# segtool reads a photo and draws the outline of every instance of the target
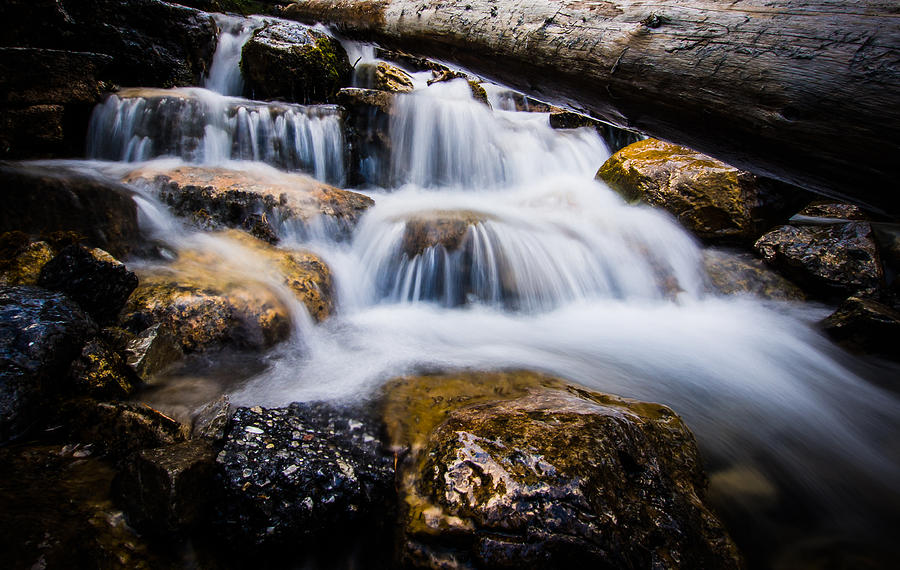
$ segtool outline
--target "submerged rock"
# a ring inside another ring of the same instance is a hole
[[[199,217],[214,227],[219,225],[244,229],[261,239],[276,243],[287,227],[295,227],[299,224],[302,230],[321,225],[332,237],[346,238],[352,231],[362,214],[374,203],[372,199],[354,192],[338,189],[302,174],[290,174],[265,170],[259,172],[229,169],[221,167],[183,166],[172,168],[150,167],[137,170],[126,177],[125,182],[131,184],[147,184],[157,189],[161,200],[167,204],[179,215]]]
[[[783,225],[765,234],[756,242],[755,247],[764,260],[784,275],[810,292],[825,297],[843,296],[878,287],[882,280],[882,272],[877,255],[870,224],[861,222],[839,222],[831,224],[801,225]]]
[[[45,405],[65,389],[68,365],[78,356],[87,338],[96,332],[96,326],[87,314],[76,304],[61,294],[30,286],[0,288],[0,444],[22,434],[32,425],[50,412]]]
[[[834,339],[851,350],[878,354],[895,359],[900,359],[898,351],[900,344],[900,311],[876,300],[852,296],[843,302],[834,313],[823,321],[824,330]]]
[[[689,149],[654,139],[646,139],[630,145],[615,153],[600,169],[597,176],[628,200],[639,201],[665,209],[671,213],[689,230],[702,239],[717,242],[748,243],[755,239],[766,229],[785,216],[785,198],[765,186],[756,176]]]
[[[761,298],[775,300],[804,300],[806,296],[801,289],[768,267],[765,263],[749,253],[740,253],[706,248],[703,252],[703,263],[712,288],[716,292],[727,295],[740,294],[750,294]]]
[[[326,404],[293,404],[285,409],[239,408],[230,422],[229,431],[217,460],[224,496],[218,505],[227,534],[254,545],[283,544],[310,535],[328,536],[335,532],[346,533],[348,525],[368,523],[367,533],[375,521],[388,522],[393,493],[393,459],[383,448],[378,424],[359,410],[339,408]]]
[[[464,373],[401,379],[387,385],[385,411],[393,446],[411,450],[400,475],[401,494],[404,498],[402,556],[405,564],[422,568],[519,567],[559,568],[591,565],[606,568],[740,568],[741,560],[726,531],[701,500],[706,483],[694,437],[676,414],[664,406],[632,401],[582,390],[550,377],[528,372]]]
[[[403,238],[402,247],[407,256],[412,257],[421,253],[428,248],[442,246],[447,252],[459,250],[470,228],[485,221],[488,217],[484,214],[476,212],[460,210],[435,210],[414,215],[406,220]]]
[[[395,93],[373,89],[345,88],[338,91],[337,98],[340,105],[346,109],[345,121],[350,158],[349,183],[358,186],[387,186],[390,176],[390,159],[392,147],[390,133],[391,112],[396,97]]]
[[[4,182],[0,191],[3,206],[0,210],[0,232],[19,231],[30,235],[49,234],[56,232],[74,232],[82,236],[87,245],[101,248],[118,257],[126,255],[139,238],[136,206],[126,186],[96,177],[90,177],[62,167],[49,167],[25,164],[8,163],[0,165],[0,177]]]
[[[352,70],[345,51],[338,41],[322,33],[296,22],[274,21],[256,31],[242,49],[241,68],[246,85],[245,90],[250,97],[260,99],[277,99],[308,104],[332,101],[338,90],[348,85]]]
[[[138,277],[121,263],[106,252],[97,248],[90,250],[78,245],[70,245],[63,249],[41,269],[38,284],[48,289],[62,292],[75,301],[93,317],[95,321],[102,325],[114,322],[127,300],[138,284]]]

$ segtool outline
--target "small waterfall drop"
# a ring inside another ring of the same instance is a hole
[[[204,87],[220,94],[232,96],[241,96],[243,89],[243,81],[239,64],[241,59],[243,45],[249,40],[255,30],[263,24],[263,20],[256,18],[243,18],[222,14],[215,14],[214,18],[219,28],[219,39],[208,74],[204,82]]]

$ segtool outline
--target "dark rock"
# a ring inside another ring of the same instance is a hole
[[[188,530],[206,519],[211,502],[216,450],[205,440],[194,440],[154,449],[145,449],[135,454],[114,482],[114,493],[132,525],[150,534],[164,534]]]
[[[873,235],[887,286],[892,291],[894,296],[900,298],[900,262],[900,224],[884,223],[871,223]]]
[[[103,249],[118,257],[126,256],[140,235],[137,220],[137,209],[130,190],[123,185],[95,177],[90,177],[62,167],[58,168],[12,163],[0,163],[0,196],[3,206],[0,210],[0,232],[19,231],[33,235],[57,232],[75,232],[83,236],[86,245]]]
[[[43,406],[63,390],[68,366],[78,355],[86,339],[96,332],[96,326],[81,308],[61,294],[30,286],[0,288],[0,444],[22,434],[47,411]]]
[[[698,568],[741,568],[741,560],[725,529],[701,500],[706,483],[694,438],[681,419],[666,407],[586,391],[542,375],[527,372],[450,374],[397,380],[387,387],[385,414],[394,447],[412,449],[399,478],[404,501],[402,555],[405,564],[422,568],[515,567],[683,568],[686,563]]]
[[[4,256],[0,261],[0,285],[10,286],[15,285],[36,285],[42,267],[56,255],[53,250],[45,241],[31,242],[26,238],[26,244],[10,252],[9,257]]]
[[[766,229],[786,218],[798,194],[781,190],[751,174],[689,149],[654,139],[646,139],[627,146],[614,154],[599,170],[597,176],[628,200],[642,202],[668,210],[689,230],[702,239],[718,243],[751,243]]]
[[[70,245],[65,248],[42,268],[38,281],[39,285],[48,289],[62,292],[75,301],[93,317],[96,322],[103,324],[114,322],[127,300],[138,284],[138,277],[120,262],[104,251],[99,249],[89,250],[78,245]]]
[[[393,459],[383,448],[378,424],[360,411],[323,404],[293,404],[281,409],[239,408],[232,419],[224,446],[217,459],[225,495],[219,503],[220,517],[228,534],[253,544],[281,544],[309,535],[329,535],[335,532],[347,533],[350,525],[388,521],[393,490]]]
[[[499,101],[498,107],[503,110],[522,112],[549,113],[562,111],[562,109],[537,100],[515,91],[508,90],[498,92],[497,97]]]
[[[397,50],[390,50],[379,47],[375,47],[375,57],[397,63],[407,68],[417,72],[430,70],[439,72],[448,71],[447,67],[443,65],[426,58],[416,56]]]
[[[161,323],[157,323],[140,332],[137,336],[128,341],[125,351],[127,359],[127,364],[142,381],[149,382],[155,374],[164,370],[174,363],[182,359],[184,355],[180,345],[170,329]]]
[[[763,235],[755,244],[755,248],[764,260],[788,278],[810,292],[821,296],[832,297],[850,295],[862,290],[878,288],[882,280],[882,271],[878,260],[870,224],[859,222],[819,225],[789,225],[781,226]]]
[[[432,72],[433,77],[427,81],[428,86],[439,82],[451,81],[457,79],[466,79],[474,99],[490,107],[486,91],[477,80],[472,78],[465,73],[445,68],[441,70]]]
[[[228,425],[235,411],[234,407],[230,403],[227,396],[223,396],[213,401],[208,403],[195,412],[192,419],[192,437],[205,439],[213,443],[218,443],[224,439]]]
[[[869,221],[869,217],[858,207],[852,204],[831,202],[823,200],[816,200],[805,207],[796,214],[797,217],[808,218],[822,218],[846,221]]]
[[[900,311],[876,300],[857,297],[850,297],[841,304],[835,312],[823,321],[824,330],[834,339],[851,350],[876,354],[895,359],[900,359]]]
[[[279,21],[270,23],[255,32],[253,37],[243,46],[241,68],[246,83],[245,90],[253,99],[277,99],[302,103],[320,103],[332,101],[339,89],[349,85],[352,69],[342,46],[331,37],[296,22]]]
[[[33,48],[16,48],[2,47],[0,51],[0,106],[11,106],[22,107],[45,104],[60,105],[73,103],[94,104],[100,100],[104,87],[98,78],[102,69],[112,61],[112,57],[100,54]]]
[[[390,157],[392,147],[390,133],[390,116],[395,97],[394,93],[374,89],[344,88],[337,93],[337,100],[346,110],[347,139],[350,157],[349,183],[356,186],[387,186],[390,178]]]
[[[610,151],[614,153],[621,149],[643,139],[640,134],[615,127],[588,116],[570,111],[559,110],[551,112],[549,119],[551,127],[555,129],[571,129],[585,127],[594,128],[603,139]]]
[[[763,261],[748,253],[740,253],[706,248],[703,252],[703,262],[713,290],[724,295],[743,294],[750,294],[761,298],[775,300],[804,300],[805,296],[802,290],[767,266]]]
[[[217,29],[211,17],[194,9],[157,0],[66,0],[65,4],[52,0],[7,0],[0,8],[0,16],[3,20],[16,23],[4,37],[0,45],[66,50],[104,54],[113,58],[102,70],[101,78],[123,85],[168,87],[200,84],[216,46]]]
[[[134,391],[139,380],[127,366],[121,355],[110,348],[104,341],[95,338],[88,341],[83,347],[80,355],[72,363],[69,374],[72,379],[74,391],[99,399],[114,399],[126,397]]]
[[[60,105],[35,105],[30,107],[8,109],[0,108],[0,158],[38,158],[54,156],[64,148],[64,107]]]

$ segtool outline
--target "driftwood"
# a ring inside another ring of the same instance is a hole
[[[541,0],[305,0],[287,7],[285,17],[331,24],[346,35],[458,63],[477,73],[548,101],[586,111],[619,126],[634,129],[705,152],[741,168],[895,215],[900,214],[900,189],[896,170],[900,159],[900,4],[895,0],[662,0],[561,1]]]

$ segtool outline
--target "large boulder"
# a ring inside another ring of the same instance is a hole
[[[264,409],[259,407],[238,409],[231,421],[224,445],[217,459],[220,480],[225,496],[218,502],[219,518],[227,534],[243,544],[254,545],[288,544],[300,538],[312,536],[327,537],[335,533],[347,534],[350,525],[360,525],[370,533],[373,526],[390,520],[394,482],[392,457],[383,446],[378,423],[361,410],[321,404],[293,404],[287,408]]]
[[[79,306],[60,294],[29,286],[0,288],[0,444],[23,433],[41,417],[42,406],[63,391],[69,365],[79,354],[87,338],[96,332],[96,325]]]
[[[870,224],[865,222],[839,222],[834,223],[805,225],[792,224],[778,227],[759,238],[755,245],[757,251],[765,261],[794,282],[814,294],[826,297],[844,297],[861,291],[879,288],[883,277]]]
[[[97,177],[88,176],[63,167],[55,168],[22,163],[2,163],[0,167],[0,196],[3,206],[0,210],[0,232],[18,231],[33,235],[64,231],[77,233],[87,245],[104,249],[117,257],[124,257],[139,240],[140,234],[137,219],[137,208],[129,189],[123,185]]]
[[[79,304],[98,323],[102,325],[114,322],[125,303],[138,284],[138,277],[123,264],[103,250],[96,248],[91,250],[74,244],[63,249],[52,259],[42,267],[38,281],[38,285],[51,290],[60,291]]]
[[[741,560],[725,529],[702,501],[706,482],[694,437],[678,416],[667,407],[588,392],[553,378],[529,372],[448,374],[400,379],[388,385],[384,411],[394,448],[411,450],[399,475],[403,507],[401,553],[405,564],[426,568],[598,567],[605,568],[740,568]]]
[[[766,183],[757,177],[690,149],[654,139],[645,139],[623,148],[610,157],[596,175],[629,201],[639,201],[665,209],[671,213],[689,230],[702,239],[715,242],[752,243],[761,233],[786,216],[789,200],[783,194],[768,187]]]
[[[259,99],[277,99],[307,104],[331,102],[339,89],[349,85],[352,69],[345,51],[339,42],[323,33],[298,23],[282,21],[274,21],[256,31],[242,49],[241,69],[245,80],[245,90],[248,96]]]
[[[131,173],[125,179],[125,183],[150,185],[155,188],[162,201],[169,205],[177,214],[191,217],[213,227],[223,226],[244,229],[256,236],[270,242],[276,242],[285,231],[285,227],[295,228],[298,224],[307,230],[321,227],[335,238],[347,238],[362,215],[374,202],[371,198],[354,192],[338,189],[303,174],[290,174],[266,170],[257,172],[231,169],[220,167],[184,166],[169,169],[150,166]]]

